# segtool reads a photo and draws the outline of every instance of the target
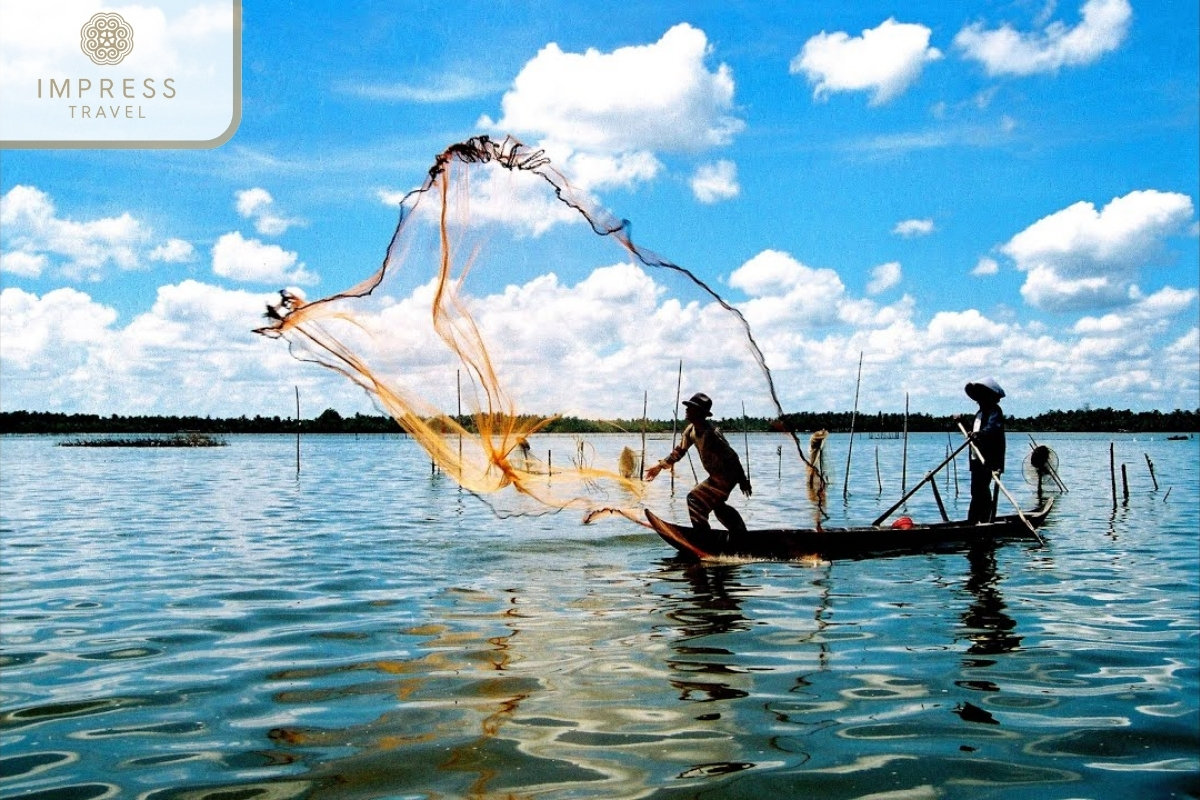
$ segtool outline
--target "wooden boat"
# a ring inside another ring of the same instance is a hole
[[[695,559],[743,558],[760,560],[855,559],[898,554],[963,550],[977,543],[989,543],[1010,539],[1039,539],[1034,530],[1043,524],[1053,505],[1053,497],[1046,497],[1036,509],[1023,513],[1028,525],[1017,514],[998,516],[993,522],[977,524],[955,521],[915,524],[910,527],[875,526],[814,529],[768,529],[728,535],[721,528],[705,532],[664,521],[647,509],[646,516],[654,530],[685,557]]]

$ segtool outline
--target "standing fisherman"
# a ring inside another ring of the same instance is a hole
[[[975,446],[970,452],[971,500],[968,513],[968,523],[989,522],[994,520],[998,486],[994,494],[991,485],[993,473],[998,475],[1004,471],[1006,444],[1004,428],[1004,414],[998,403],[1006,394],[995,379],[990,377],[966,384],[965,393],[979,404],[970,437]],[[981,462],[976,453],[976,448],[983,458]]]
[[[717,427],[710,422],[712,401],[706,394],[697,393],[683,403],[688,424],[684,429],[680,443],[667,457],[646,470],[646,480],[651,481],[666,467],[673,465],[683,458],[689,448],[694,444],[708,477],[687,494],[688,511],[693,527],[701,531],[711,531],[708,515],[712,512],[727,530],[734,533],[746,533],[746,525],[738,512],[726,502],[735,486],[740,488],[746,497],[751,497],[752,487],[736,452]]]

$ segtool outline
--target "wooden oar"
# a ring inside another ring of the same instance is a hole
[[[1045,541],[1025,516],[1019,505],[1000,480],[998,472],[992,470],[991,475],[996,484],[1014,506],[1018,516],[1042,545],[1045,545]],[[963,425],[959,422],[958,427],[966,439],[966,443],[971,445],[972,449],[982,464],[986,465],[986,460],[973,441]]]
[[[898,501],[875,520],[872,522],[872,526],[878,526],[889,516],[908,500],[923,485],[933,479],[936,474],[956,457],[970,442],[964,442],[940,464],[930,472]]]

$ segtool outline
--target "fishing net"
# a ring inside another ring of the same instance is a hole
[[[528,443],[558,415],[637,419],[644,396],[655,398],[652,417],[669,419],[675,413],[679,363],[688,363],[686,392],[705,391],[724,400],[728,417],[739,402],[756,404],[760,416],[783,415],[765,360],[742,313],[689,271],[633,244],[629,223],[612,216],[556,169],[542,150],[481,136],[451,146],[436,157],[423,184],[406,195],[382,265],[358,285],[314,302],[286,289],[266,313],[270,323],[256,332],[288,341],[292,354],[336,371],[360,386],[423,447],[441,471],[504,514],[564,509],[635,509],[645,488],[627,464],[607,466],[582,457],[551,466]],[[716,387],[736,387],[740,396],[726,396]],[[634,413],[612,413],[620,406]]]

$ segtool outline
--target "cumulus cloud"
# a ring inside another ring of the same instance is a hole
[[[185,263],[194,260],[194,248],[189,242],[179,239],[171,239],[152,250],[149,255],[149,260],[171,263]]]
[[[622,174],[622,159],[635,159],[641,178],[654,153],[693,153],[728,144],[745,125],[734,113],[734,82],[730,68],[722,63],[711,71],[706,64],[711,49],[704,32],[684,23],[672,27],[654,44],[623,47],[607,53],[592,48],[582,53],[564,52],[555,42],[546,46],[522,68],[502,100],[502,117],[497,121],[482,116],[480,126],[538,140],[569,170],[574,160],[585,155],[592,159],[586,181],[570,174],[585,188],[592,189],[629,179],[628,166]]]
[[[891,232],[905,238],[925,236],[933,233],[935,227],[932,219],[927,218],[923,219],[913,219],[903,220],[897,223]]]
[[[1000,377],[1015,413],[1035,413],[1048,407],[1043,387],[1054,385],[1054,406],[1077,407],[1083,403],[1149,408],[1193,406],[1200,370],[1196,331],[1197,289],[1162,289],[1117,311],[1069,320],[1058,328],[991,317],[976,309],[943,310],[926,319],[911,296],[886,305],[851,293],[834,270],[807,266],[786,252],[767,250],[744,262],[726,281],[743,296],[734,303],[748,318],[773,370],[780,398],[788,410],[846,410],[853,400],[857,356],[865,352],[862,408],[895,409],[909,391],[917,408],[943,414],[963,407],[962,383],[1004,365]],[[39,295],[9,287],[0,296],[0,389],[6,408],[94,410],[99,413],[208,413],[223,415],[289,413],[292,385],[301,384],[311,403],[348,413],[371,408],[362,391],[339,375],[293,359],[281,343],[252,335],[273,296],[186,280],[159,288],[153,307],[123,322],[115,310],[72,288]],[[599,267],[572,284],[547,272],[481,296],[464,297],[514,398],[529,410],[627,418],[648,388],[651,398],[674,398],[676,367],[683,359],[686,384],[730,402],[745,399],[750,414],[765,414],[764,384],[729,314],[707,298],[683,299],[662,283],[664,275],[632,263]],[[423,285],[381,304],[383,329],[403,337],[414,356],[404,375],[423,389],[440,384],[447,408],[453,408],[455,363],[433,335],[403,322],[427,316],[432,286]],[[652,417],[672,414],[669,399],[650,411]]]
[[[1126,38],[1132,17],[1132,9],[1128,0],[1088,0],[1080,9],[1081,21],[1073,28],[1059,21],[1050,22],[1039,32],[1021,33],[1007,23],[991,31],[980,21],[961,30],[954,39],[955,46],[961,50],[964,56],[982,63],[989,75],[1016,75],[1021,76],[1054,71],[1064,67],[1090,64],[1109,52],[1116,50]]]
[[[192,280],[160,287],[152,308],[122,323],[116,310],[73,288],[57,289],[40,296],[10,286],[0,294],[0,388],[6,409],[85,411],[127,414],[152,413],[236,416],[243,414],[287,415],[293,407],[292,386],[299,384],[312,401],[347,410],[370,409],[361,392],[292,358],[278,343],[252,333],[272,295],[225,289]]]
[[[1191,197],[1177,193],[1145,190],[1118,197],[1098,211],[1091,202],[1081,201],[1039,220],[1000,248],[1003,253],[1011,257],[1019,270],[1028,273],[1021,292],[1026,301],[1038,308],[1049,310],[1085,309],[1127,303],[1138,296],[1134,281],[1141,269],[1153,263],[1160,253],[1167,238],[1188,231],[1194,213]]]
[[[693,176],[691,183],[693,193],[700,202],[710,204],[720,201],[737,197],[740,192],[740,188],[738,184],[736,166],[732,161],[721,160],[714,163],[700,165]]]
[[[971,274],[980,277],[998,274],[1000,268],[999,264],[994,258],[984,256],[980,258],[975,266],[972,270]]]
[[[926,64],[942,58],[942,52],[929,45],[931,30],[923,25],[897,22],[894,18],[889,18],[875,28],[863,31],[861,36],[853,37],[844,32],[822,33],[809,39],[790,63],[790,74],[803,74],[814,87],[814,98],[825,99],[833,92],[852,91],[871,91],[870,105],[884,104],[903,93],[917,80]]]
[[[232,280],[279,285],[291,282],[302,284],[312,284],[317,282],[318,276],[306,270],[304,264],[298,261],[298,254],[273,244],[266,244],[255,239],[246,239],[237,231],[222,235],[212,249],[212,266],[215,274]]]
[[[0,200],[0,230],[4,234],[0,250],[4,270],[28,277],[37,277],[52,264],[65,276],[77,279],[100,280],[111,266],[126,270],[138,268],[140,263],[139,253],[151,233],[128,213],[82,222],[60,217],[49,195],[35,187],[19,185],[9,190]]]
[[[267,190],[256,187],[246,190],[239,191],[235,194],[237,211],[242,217],[253,220],[257,232],[264,235],[279,235],[287,231],[289,227],[298,224],[298,220],[288,218],[276,212],[273,198]]]
[[[872,269],[871,278],[866,288],[868,294],[873,295],[879,294],[899,284],[902,277],[902,268],[900,262],[890,262],[879,265]]]

